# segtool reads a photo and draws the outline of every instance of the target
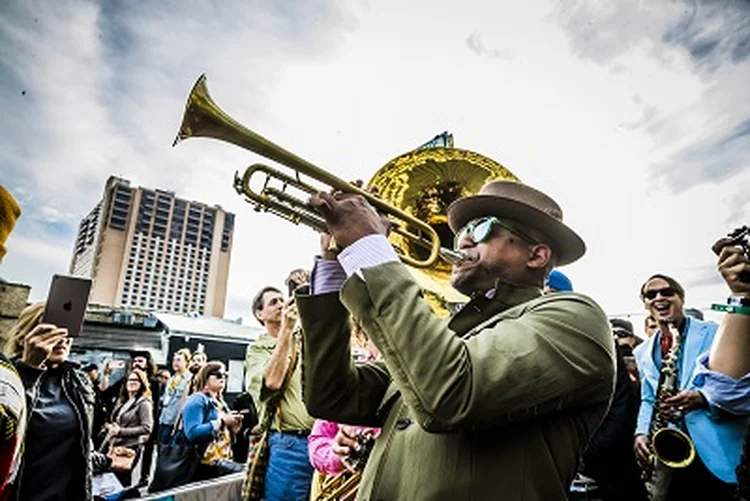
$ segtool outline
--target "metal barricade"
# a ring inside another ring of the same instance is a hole
[[[207,501],[211,500],[220,501],[239,501],[241,498],[241,488],[244,477],[244,473],[235,473],[211,480],[191,483],[174,489],[151,494],[141,499],[153,501]]]

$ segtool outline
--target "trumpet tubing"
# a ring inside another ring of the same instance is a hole
[[[409,239],[429,248],[429,254],[425,259],[401,253],[400,259],[413,267],[424,268],[432,266],[440,256],[440,239],[436,231],[428,224],[394,206],[314,165],[306,160],[277,145],[239,123],[218,107],[208,92],[205,75],[201,75],[188,97],[182,123],[173,145],[192,137],[205,137],[225,141],[255,153],[292,169],[295,174],[289,175],[259,163],[249,167],[242,177],[235,175],[235,189],[260,211],[268,211],[294,223],[309,226],[318,231],[325,231],[325,222],[306,202],[288,194],[287,187],[293,187],[309,195],[332,189],[354,193],[364,197],[377,211],[388,216],[392,223]],[[266,175],[263,189],[256,193],[250,186],[251,178],[257,171]],[[325,188],[318,188],[300,179],[300,175],[305,175],[323,184]],[[273,178],[281,182],[281,188],[273,188],[268,185]]]
[[[315,501],[352,501],[355,499],[361,479],[361,472],[357,471],[352,473],[347,470],[332,477],[327,478],[323,481],[319,494],[315,497]]]

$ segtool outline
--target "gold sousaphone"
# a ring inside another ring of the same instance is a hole
[[[403,154],[391,160],[376,173],[370,182],[370,186],[375,186],[383,200],[426,223],[437,232],[443,248],[453,248],[454,235],[448,224],[447,209],[450,204],[460,198],[476,194],[485,183],[499,179],[519,181],[514,174],[494,160],[475,152],[449,147],[428,147]],[[411,268],[412,274],[425,292],[426,298],[436,312],[445,317],[449,312],[451,305],[465,302],[466,298],[449,286],[451,262],[442,258],[429,267]],[[392,244],[403,253],[408,253],[424,258],[425,250],[397,233],[393,233],[388,237]]]

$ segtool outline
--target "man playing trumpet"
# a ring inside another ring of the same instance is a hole
[[[465,258],[452,269],[452,286],[472,299],[449,321],[438,318],[422,297],[421,290],[386,239],[388,226],[362,196],[339,192],[315,195],[310,202],[323,215],[340,252],[330,250],[326,236],[312,276],[312,295],[296,296],[304,333],[303,396],[312,416],[338,422],[383,428],[362,476],[358,499],[485,500],[565,500],[582,451],[608,409],[614,386],[614,345],[606,315],[593,300],[576,293],[540,295],[545,279],[551,268],[578,260],[586,251],[582,239],[563,223],[560,207],[547,195],[520,183],[496,181],[486,184],[478,195],[456,201],[448,210],[449,224],[456,234],[455,247]],[[352,363],[349,350],[349,315],[357,319],[382,354],[383,361]]]

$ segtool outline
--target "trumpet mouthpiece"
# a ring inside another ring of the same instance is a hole
[[[464,252],[459,250],[453,250],[446,248],[441,248],[439,252],[440,257],[441,257],[450,264],[454,266],[458,266],[464,262],[468,259],[468,255]]]

